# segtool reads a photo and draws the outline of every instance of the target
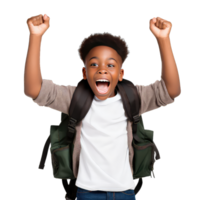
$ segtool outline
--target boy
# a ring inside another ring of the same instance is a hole
[[[87,80],[94,94],[94,98],[91,107],[82,122],[76,127],[77,131],[76,137],[74,143],[75,144],[73,158],[73,172],[76,178],[77,193],[77,197],[87,198],[86,195],[104,195],[104,193],[95,193],[97,190],[102,191],[115,191],[117,195],[124,195],[122,199],[134,198],[134,190],[135,186],[132,176],[133,172],[132,165],[133,152],[131,148],[131,126],[126,117],[120,95],[115,89],[118,81],[122,81],[124,73],[122,65],[129,52],[125,42],[119,37],[112,36],[111,34],[106,33],[102,34],[94,34],[84,40],[81,45],[79,51],[80,56],[85,66],[82,70],[83,78]],[[52,108],[67,114],[73,94],[76,88],[75,86],[62,86],[55,84],[50,80],[42,79],[39,64],[39,49],[42,36],[49,26],[49,17],[40,15],[28,19],[27,22],[30,32],[30,41],[25,70],[25,94],[33,99],[38,105]],[[173,56],[169,40],[169,35],[171,27],[171,23],[158,17],[150,20],[150,29],[155,36],[158,42],[161,54],[162,62],[162,78],[161,80],[147,86],[136,85],[141,101],[140,115],[146,112],[174,102],[174,98],[180,94],[180,86],[178,72]],[[107,195],[115,195],[115,193],[107,192]],[[90,196],[91,198],[95,199],[95,196]],[[102,200],[107,198],[102,196]],[[127,143],[127,135],[128,137],[128,146]]]

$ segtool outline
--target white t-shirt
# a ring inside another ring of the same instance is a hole
[[[118,92],[114,97],[108,98],[105,100],[100,100],[95,95],[93,101],[89,110],[82,122],[80,144],[81,142],[81,150],[80,154],[78,176],[77,175],[76,186],[84,189],[93,191],[97,190],[114,192],[115,191],[124,191],[130,189],[134,189],[135,186],[129,162],[129,157],[128,140],[126,126],[127,128],[127,119],[120,94]]]

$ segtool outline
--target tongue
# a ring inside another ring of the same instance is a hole
[[[108,82],[97,82],[97,86],[99,90],[104,91],[106,91],[108,88]]]

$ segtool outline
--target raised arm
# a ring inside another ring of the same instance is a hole
[[[40,48],[42,36],[49,26],[49,16],[48,18],[46,14],[43,18],[43,16],[41,15],[35,16],[28,19],[27,22],[29,29],[30,32],[29,43],[28,51],[26,60],[24,76],[24,92],[25,94],[33,99],[35,99],[38,95],[40,91],[42,83],[42,78],[40,68]]]

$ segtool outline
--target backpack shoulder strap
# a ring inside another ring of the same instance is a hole
[[[134,124],[139,122],[140,118],[139,117],[139,112],[141,104],[141,102],[136,86],[130,81],[126,79],[122,79],[124,80],[118,82],[116,89],[118,90],[121,95],[124,108],[126,113],[129,120],[134,123]]]
[[[72,118],[76,119],[77,122],[75,123],[78,123],[84,118],[88,111],[91,105],[92,101],[94,97],[94,94],[92,90],[89,85],[87,80],[82,79],[78,84],[73,94],[69,109],[69,116]]]
[[[78,123],[85,117],[91,106],[94,96],[94,94],[92,90],[89,85],[87,80],[82,79],[78,84],[73,94],[69,109],[69,120],[68,129],[67,140],[70,144],[72,142],[75,136],[76,130],[75,128]]]

